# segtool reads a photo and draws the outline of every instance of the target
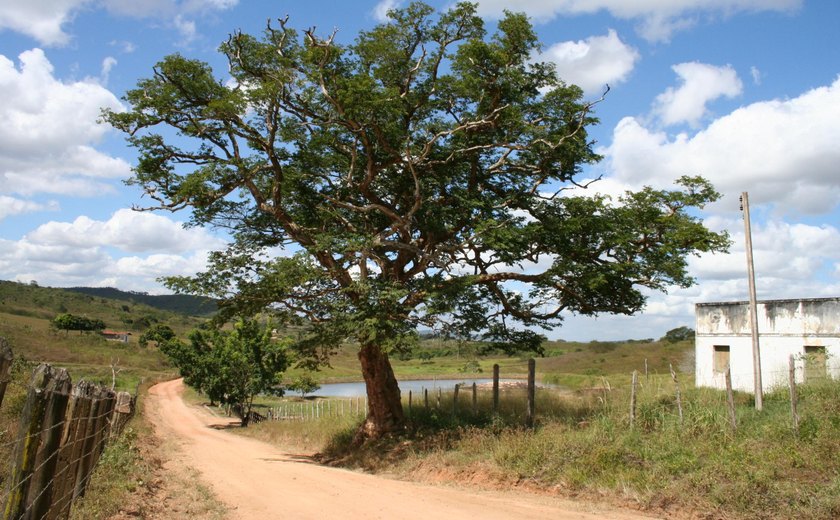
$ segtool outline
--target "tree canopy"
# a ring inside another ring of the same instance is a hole
[[[152,326],[148,329],[139,337],[138,344],[142,347],[147,347],[150,341],[154,341],[157,346],[159,346],[176,337],[174,330],[168,325],[158,323]]]
[[[97,331],[105,329],[105,324],[103,320],[95,318],[89,318],[85,316],[79,316],[68,313],[63,313],[56,316],[52,321],[52,326],[59,330],[69,331],[71,330],[83,332]]]
[[[220,298],[220,316],[249,315],[270,308],[280,320],[310,323],[294,347],[314,363],[322,361],[346,338],[355,338],[370,400],[365,433],[373,436],[400,428],[403,420],[399,394],[387,354],[411,347],[419,325],[462,337],[477,337],[512,350],[539,347],[539,331],[559,324],[564,314],[635,313],[645,306],[644,288],[659,290],[694,283],[687,270],[687,255],[726,249],[727,237],[707,230],[693,211],[719,196],[703,178],[682,177],[679,190],[644,189],[615,199],[586,192],[577,179],[583,167],[599,161],[586,129],[597,122],[580,89],[559,79],[552,65],[531,60],[540,43],[525,15],[508,13],[488,35],[474,4],[461,3],[440,14],[421,2],[389,12],[390,21],[360,33],[353,43],[339,44],[336,35],[294,31],[285,19],[269,23],[261,37],[236,32],[220,46],[228,70],[217,76],[208,64],[176,54],[164,58],[149,77],[127,92],[128,112],[105,112],[105,120],[125,133],[139,154],[132,179],[163,210],[191,209],[191,225],[227,228],[234,238],[228,249],[211,254],[206,273],[167,280],[175,290]]]
[[[695,332],[692,328],[685,326],[681,326],[667,331],[666,334],[660,339],[670,343],[674,343],[687,340],[693,340],[695,337]]]

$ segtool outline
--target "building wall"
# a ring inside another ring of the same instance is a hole
[[[835,378],[840,377],[840,298],[821,298],[794,300],[770,300],[757,303],[757,311],[763,387],[765,391],[781,386],[786,386],[788,378],[789,356],[795,355],[796,379],[801,382],[805,380],[805,347],[823,347],[827,355],[826,373]],[[726,303],[704,303],[696,305],[696,362],[695,369],[696,385],[719,388],[725,388],[724,372],[717,372],[714,366],[715,346],[729,346],[729,364],[731,369],[733,389],[752,392],[754,388],[753,372],[752,343],[748,302],[730,302]]]

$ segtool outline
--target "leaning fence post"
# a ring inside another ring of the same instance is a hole
[[[795,438],[799,438],[799,417],[797,411],[797,392],[795,378],[795,359],[793,355],[790,355],[789,360],[789,383],[791,407],[791,416]]]
[[[735,410],[734,397],[732,388],[731,375],[731,371],[728,367],[725,376],[725,380],[727,395],[727,400],[731,426],[734,432],[737,428],[736,412]]]
[[[4,519],[11,520],[16,520],[22,517],[26,509],[26,500],[31,482],[32,473],[35,468],[35,459],[40,443],[49,395],[47,391],[54,376],[53,369],[50,365],[42,364],[37,367],[33,373],[20,421],[19,438],[15,447],[13,458],[14,462],[8,480],[8,492],[4,506]]]
[[[71,386],[70,376],[65,369],[55,368],[52,377],[46,388],[45,392],[47,399],[39,447],[34,460],[34,469],[31,477],[26,505],[27,509],[23,517],[26,520],[43,518],[49,511],[51,504],[58,457]]]
[[[498,414],[499,406],[499,365],[494,363],[493,368],[493,384],[492,388],[493,408],[493,415]]]
[[[531,427],[534,425],[535,417],[535,361],[532,357],[528,362],[527,403],[526,426]]]
[[[679,422],[681,426],[683,423],[683,410],[681,400],[681,393],[679,384],[676,373],[673,368],[672,364],[669,364],[669,368],[672,379],[675,385],[676,403],[678,408]]]
[[[2,404],[6,388],[11,376],[11,369],[13,358],[13,353],[5,338],[0,337],[0,407]]]
[[[82,445],[82,451],[77,471],[73,499],[84,495],[88,481],[95,462],[96,442],[99,431],[99,415],[104,407],[104,402],[102,388],[94,384],[90,393],[91,402]]]
[[[49,519],[63,519],[68,518],[73,497],[78,469],[83,453],[84,442],[91,405],[91,395],[94,385],[86,381],[79,381],[72,389],[66,415],[65,427],[63,432],[56,473],[56,479]]]
[[[630,411],[629,420],[631,429],[634,427],[636,414],[636,395],[638,379],[638,373],[635,369],[632,374],[631,383],[630,407]]]

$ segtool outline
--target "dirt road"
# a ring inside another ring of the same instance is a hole
[[[196,469],[204,481],[231,510],[230,518],[246,520],[279,518],[290,519],[390,519],[479,518],[483,520],[530,519],[593,520],[597,519],[636,520],[650,517],[579,503],[558,500],[548,497],[510,493],[466,491],[462,489],[424,485],[318,465],[305,456],[287,453],[273,446],[218,429],[227,422],[197,407],[189,406],[182,400],[183,380],[173,380],[152,387],[145,409],[158,435],[177,442],[176,456],[184,463]]]

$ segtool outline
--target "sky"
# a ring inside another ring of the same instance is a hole
[[[738,195],[749,192],[758,299],[840,297],[840,19],[840,2],[825,0],[573,0],[479,1],[479,12],[491,27],[506,8],[527,13],[534,24],[543,48],[533,59],[554,62],[562,79],[582,87],[588,100],[598,99],[607,84],[611,90],[595,111],[601,122],[588,130],[604,160],[584,171],[583,178],[602,178],[590,188],[613,195],[645,186],[668,188],[680,175],[703,175],[725,196],[699,213],[710,229],[729,232],[733,241],[730,253],[692,257],[688,268],[698,282],[694,287],[650,294],[645,311],[637,316],[566,317],[563,326],[548,333],[548,337],[582,341],[659,337],[673,327],[694,325],[694,303],[748,299],[744,227]],[[151,73],[155,63],[172,52],[209,62],[223,82],[228,71],[216,49],[235,30],[259,34],[268,20],[289,16],[289,25],[299,29],[313,28],[325,35],[336,29],[336,41],[349,44],[360,31],[383,22],[388,9],[406,5],[401,1],[163,0],[0,0],[0,278],[55,287],[102,286],[160,294],[168,292],[157,280],[160,276],[193,274],[203,269],[208,252],[225,247],[225,237],[211,230],[181,227],[188,215],[131,211],[148,203],[138,188],[124,185],[137,156],[119,133],[98,121],[101,108],[126,109],[123,94]],[[432,6],[443,10],[451,3],[432,1]]]

